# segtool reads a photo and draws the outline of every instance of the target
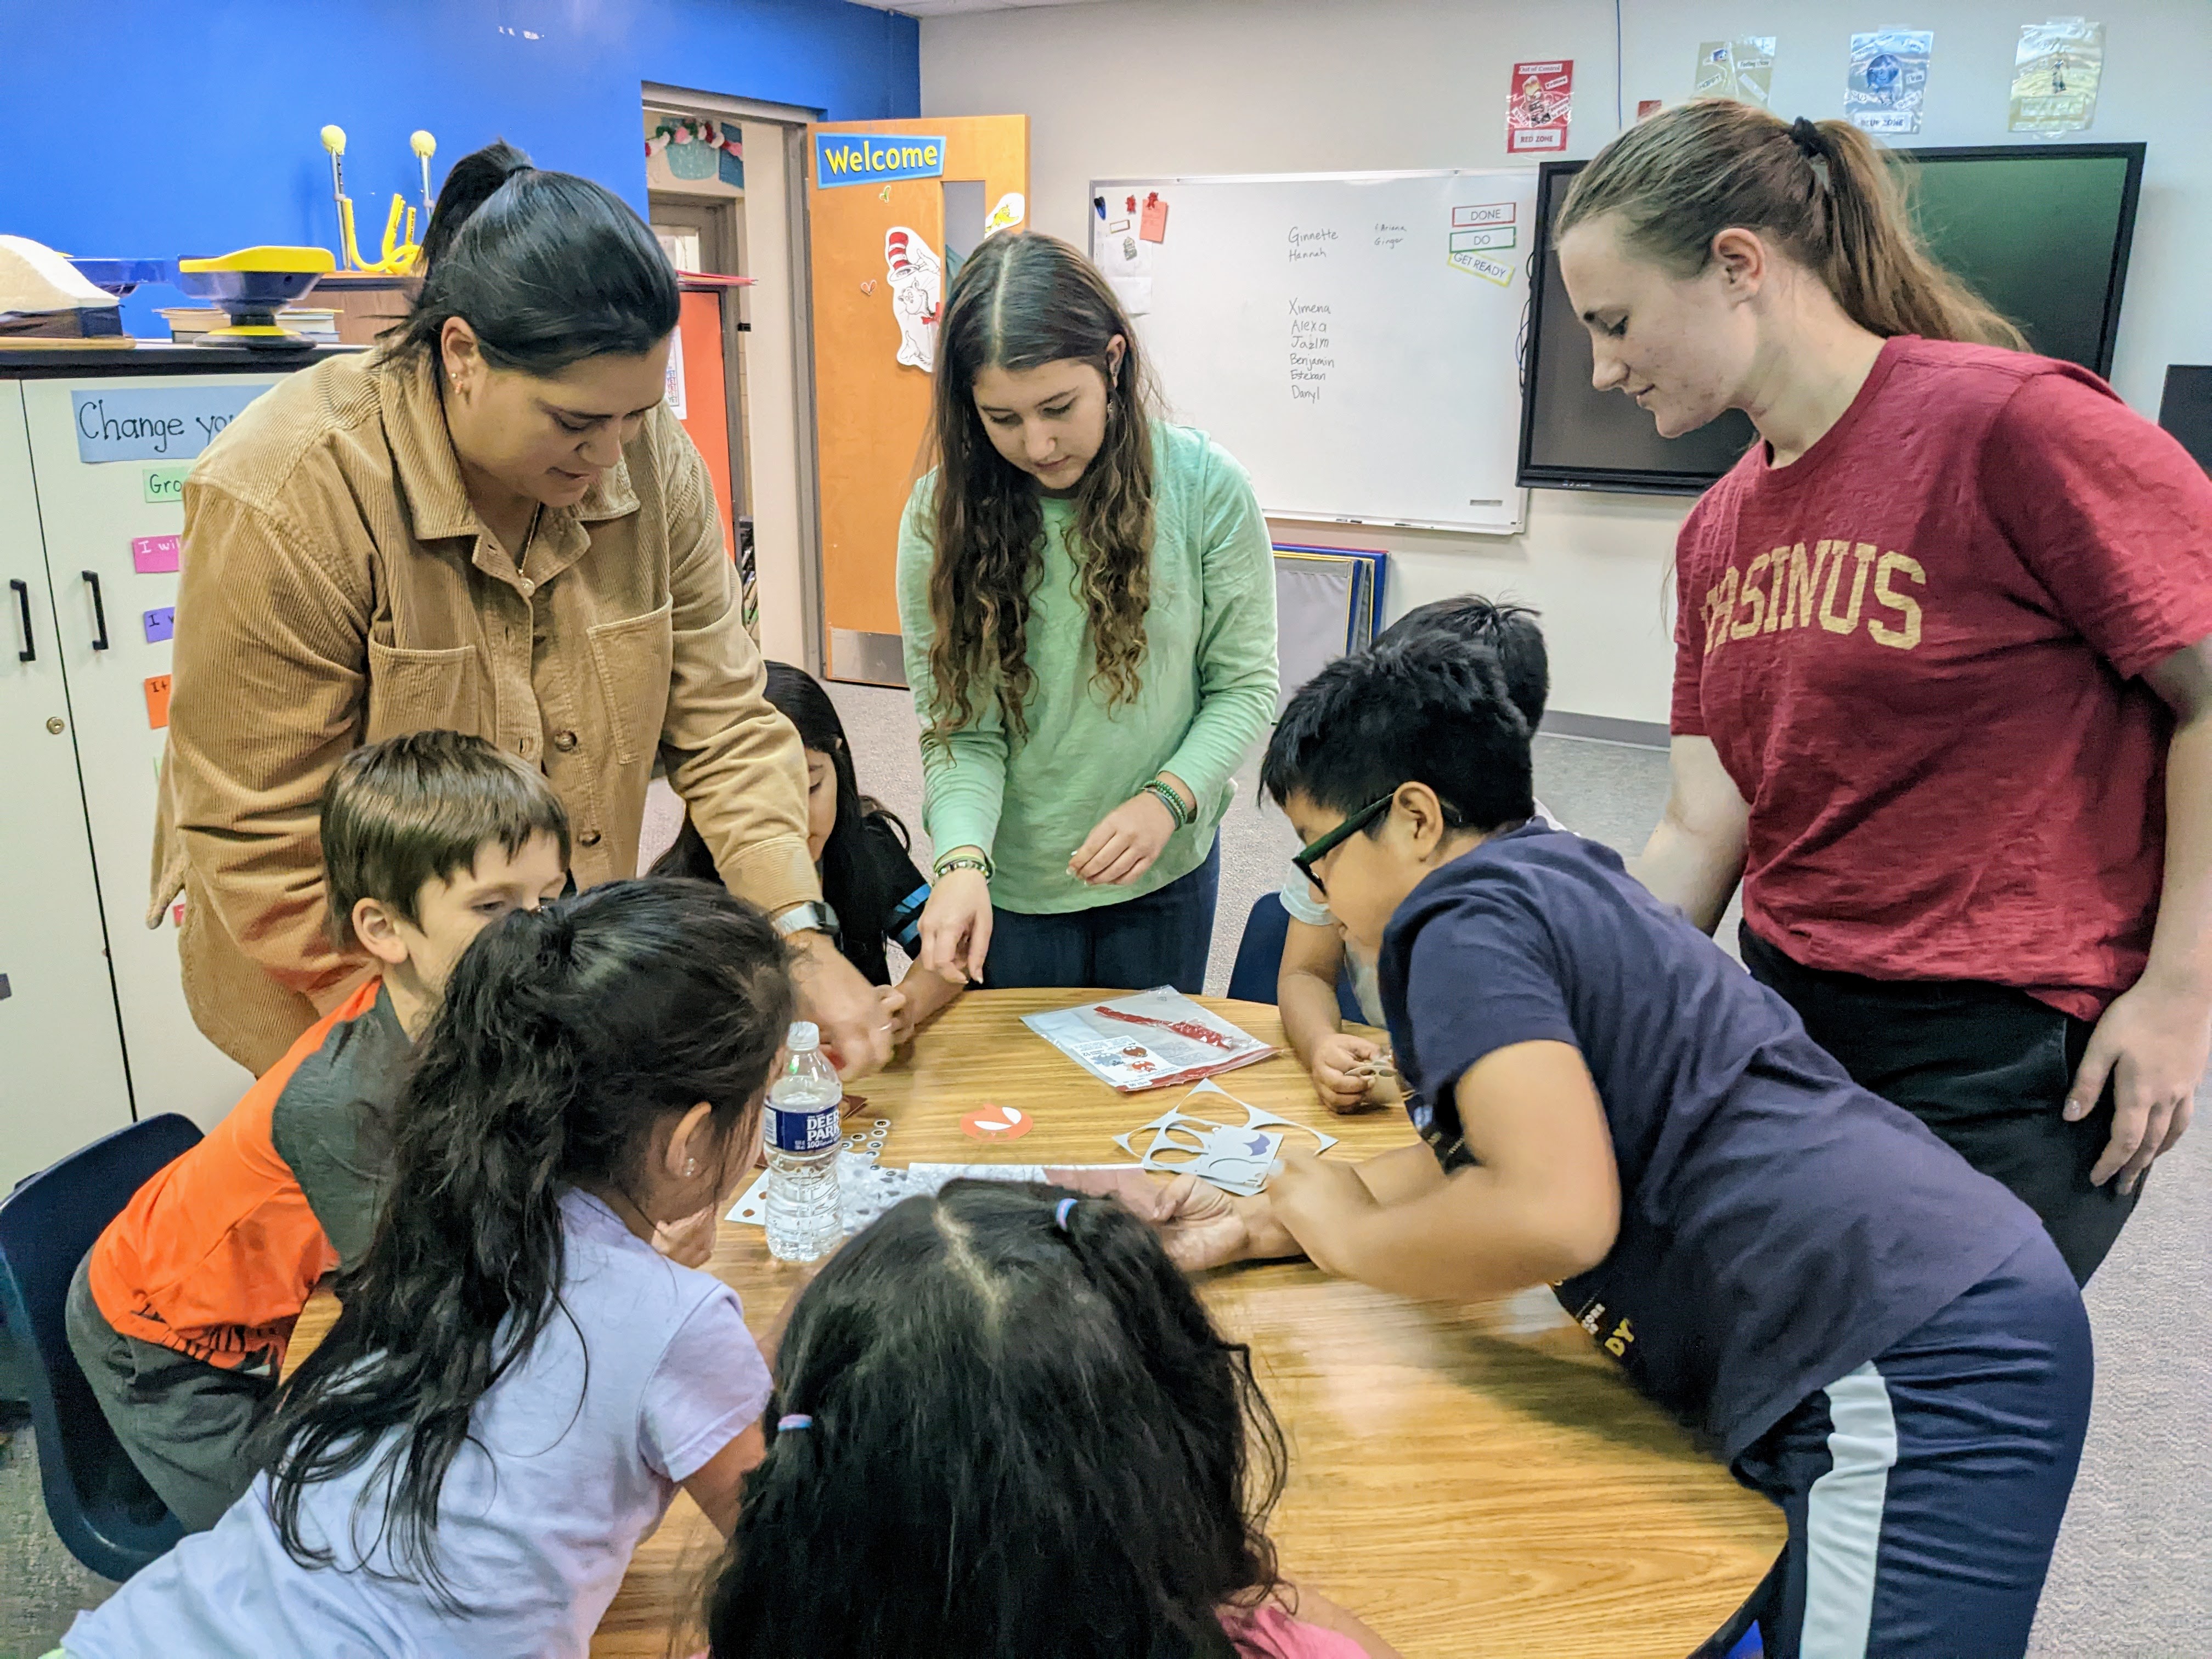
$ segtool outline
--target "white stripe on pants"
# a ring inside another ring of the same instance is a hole
[[[1899,1457],[1895,1421],[1886,1384],[1870,1361],[1829,1385],[1826,1390],[1832,1428],[1827,1440],[1832,1467],[1814,1481],[1808,1496],[1806,1597],[1800,1659],[1863,1659],[1868,1651],[1876,1567],[1888,1472]]]

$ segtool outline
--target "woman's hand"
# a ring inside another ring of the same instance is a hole
[[[925,969],[957,984],[981,981],[994,926],[988,883],[981,871],[964,868],[947,872],[935,880],[920,921],[921,950],[919,964]]]
[[[1136,880],[1155,862],[1178,826],[1166,805],[1147,789],[1120,805],[1098,823],[1069,860],[1069,872],[1089,884],[1127,884]],[[1194,799],[1188,787],[1163,775],[1162,779],[1190,809]]]
[[[1382,1075],[1376,1061],[1388,1062],[1387,1052],[1374,1041],[1354,1034],[1338,1032],[1323,1037],[1315,1047],[1310,1069],[1318,1097],[1333,1113],[1347,1114],[1376,1103],[1372,1093]]]
[[[842,1079],[848,1081],[879,1070],[892,1056],[893,1021],[885,1016],[876,988],[854,968],[826,935],[808,929],[792,935],[788,942],[794,953],[794,977],[801,1016],[818,1026],[823,1048],[831,1054]]]
[[[2203,1073],[2212,1036],[2202,1000],[2154,982],[2148,974],[2109,1006],[2093,1032],[2063,1112],[2068,1121],[2079,1121],[2095,1107],[2110,1079],[2113,1085],[2115,1112],[2112,1137],[2089,1177],[2099,1186],[2118,1176],[2119,1192],[2130,1194],[2154,1160],[2178,1142],[2191,1121],[2196,1088]]]

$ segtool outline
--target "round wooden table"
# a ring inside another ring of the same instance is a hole
[[[1681,1659],[1723,1623],[1758,1582],[1784,1541],[1779,1512],[1695,1449],[1683,1431],[1632,1392],[1545,1291],[1458,1309],[1419,1304],[1325,1276],[1301,1262],[1240,1267],[1208,1276],[1203,1295],[1224,1330],[1252,1346],[1256,1372],[1291,1445],[1291,1478],[1271,1527],[1286,1576],[1319,1589],[1361,1615],[1410,1659]],[[1100,1164],[1127,1161],[1111,1139],[1154,1118],[1185,1091],[1119,1096],[1019,1024],[1024,1014],[1074,1005],[1080,991],[970,992],[921,1033],[908,1056],[855,1087],[866,1103],[848,1123],[890,1122],[882,1162]],[[689,1613],[719,1539],[681,1494],[661,1528],[641,1547],[592,1646],[595,1659],[665,1659],[672,1619]],[[1218,1079],[1236,1097],[1340,1137],[1331,1157],[1361,1158],[1407,1144],[1413,1133],[1401,1111],[1338,1118],[1322,1108],[1288,1054]],[[760,1230],[724,1223],[711,1269],[740,1292],[751,1328],[766,1332],[803,1273],[769,1258]],[[1034,1113],[1034,1128],[1017,1143],[988,1147],[962,1133],[961,1115],[988,1102]],[[1273,1006],[1205,998],[1207,1006],[1265,1042],[1284,1042]],[[335,1310],[323,1296],[301,1320],[301,1336],[318,1337]]]

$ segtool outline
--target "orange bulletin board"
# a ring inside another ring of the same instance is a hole
[[[895,589],[897,525],[921,466],[933,386],[929,373],[898,361],[902,340],[887,238],[897,228],[918,234],[943,269],[945,234],[944,183],[981,181],[987,210],[1012,192],[1027,198],[1028,120],[1024,116],[984,116],[828,124],[811,128],[807,150],[824,616],[829,629],[896,637],[900,629]],[[813,176],[818,134],[928,135],[945,140],[942,176],[827,187]]]
[[[686,274],[680,278],[681,294],[678,336],[683,394],[680,422],[703,459],[714,487],[726,550],[734,560],[736,547],[732,504],[735,497],[731,451],[723,307],[737,301],[729,280],[705,281]]]

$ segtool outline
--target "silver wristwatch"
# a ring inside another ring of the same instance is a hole
[[[832,938],[838,933],[840,924],[836,912],[826,902],[809,901],[793,907],[775,917],[773,924],[779,937],[787,938],[801,931],[817,931]]]

